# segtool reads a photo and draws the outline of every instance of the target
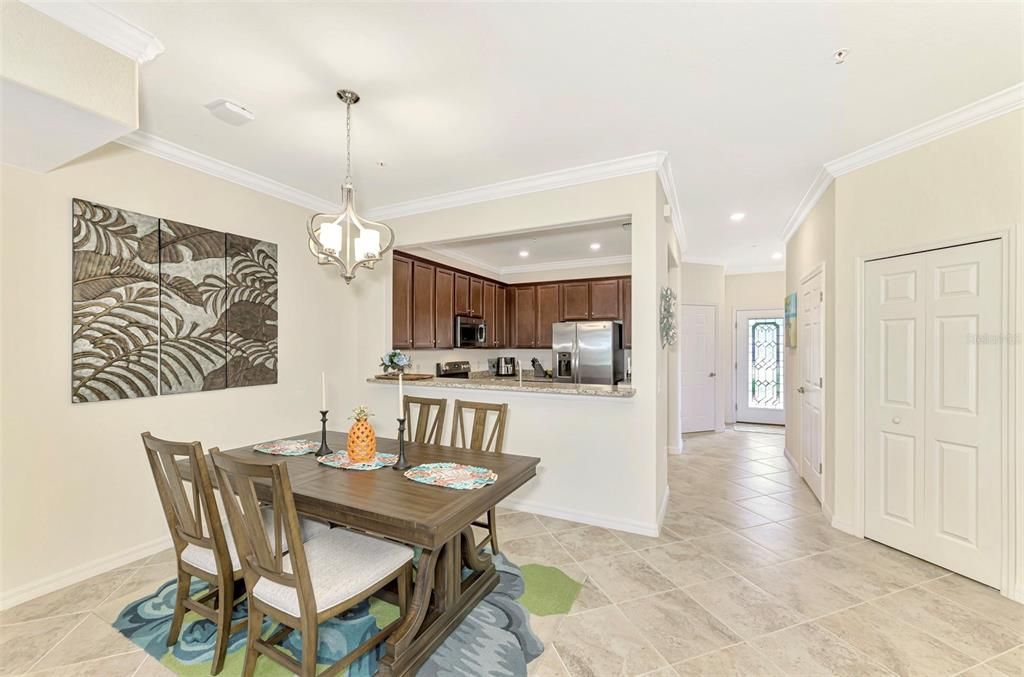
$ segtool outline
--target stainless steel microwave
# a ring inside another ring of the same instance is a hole
[[[487,346],[487,330],[485,322],[482,319],[463,316],[456,316],[455,321],[455,346],[465,348],[482,348]]]

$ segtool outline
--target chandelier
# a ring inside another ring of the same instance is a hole
[[[310,218],[308,225],[309,247],[320,265],[337,265],[346,283],[351,283],[358,268],[362,266],[372,270],[383,254],[392,248],[394,241],[394,232],[389,226],[360,217],[355,210],[355,195],[351,174],[351,107],[360,100],[359,95],[349,90],[337,90],[337,96],[346,106],[346,176],[342,191],[341,214],[316,214]]]

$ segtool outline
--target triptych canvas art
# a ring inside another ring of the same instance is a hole
[[[72,402],[124,399],[277,383],[277,318],[278,288],[276,244],[75,199],[73,205]]]

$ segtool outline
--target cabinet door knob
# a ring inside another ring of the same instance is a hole
[[[900,424],[901,422],[901,418],[899,417],[893,417],[892,419],[892,423],[896,424]]]
[[[805,389],[803,386],[799,386],[796,390],[797,390],[797,392],[802,394],[805,393]]]

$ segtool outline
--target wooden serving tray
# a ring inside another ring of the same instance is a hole
[[[434,374],[412,373],[407,373],[403,375],[403,381],[409,381],[426,380],[434,378]],[[399,377],[397,373],[390,373],[386,374],[376,374],[374,378],[382,380],[393,380],[397,381]]]

